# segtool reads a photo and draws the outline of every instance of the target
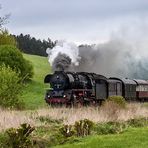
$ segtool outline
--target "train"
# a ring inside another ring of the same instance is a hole
[[[142,102],[144,101],[148,101],[148,81],[146,80],[136,79],[122,78],[112,77],[108,78],[102,75],[100,75],[95,73],[83,72],[72,72],[56,71],[52,74],[49,74],[45,76],[44,81],[44,83],[49,84],[47,90],[46,88],[45,100],[48,104],[52,105],[63,104],[68,106],[74,105],[72,106],[82,105],[99,104],[99,105],[109,97],[112,96],[122,96],[128,101],[138,101]]]

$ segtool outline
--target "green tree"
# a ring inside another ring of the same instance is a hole
[[[18,44],[19,49],[25,53],[30,54],[43,56],[47,56],[46,49],[48,48],[52,48],[54,47],[56,43],[51,41],[48,37],[48,40],[47,41],[45,40],[36,39],[35,37],[31,37],[29,34],[25,35],[21,34],[16,36],[14,35],[13,35],[15,38]]]
[[[22,54],[16,47],[9,45],[0,45],[0,65],[6,64],[4,65],[8,66],[14,70],[18,73],[19,73],[19,77],[21,77],[25,80],[27,80],[31,78],[32,78],[33,74],[33,68],[30,62],[25,59],[24,58]]]
[[[18,108],[22,108],[23,103],[20,99],[20,97],[19,97],[22,90],[22,86],[21,79],[20,80],[19,75],[8,66],[8,67],[3,64],[4,65],[0,65],[0,84],[1,82],[0,87],[0,105],[1,107]]]

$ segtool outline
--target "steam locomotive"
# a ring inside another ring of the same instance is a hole
[[[81,72],[72,72],[56,71],[52,74],[45,75],[44,82],[50,84],[49,89],[47,89],[45,96],[45,101],[49,104],[55,104],[76,105],[97,104],[101,104],[102,101],[106,99],[110,96],[122,96],[127,100],[133,101],[136,100],[143,101],[148,100],[148,81],[144,80],[133,79],[123,78],[115,78],[117,77],[106,78],[105,76],[96,74],[95,73]]]

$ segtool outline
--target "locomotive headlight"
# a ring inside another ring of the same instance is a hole
[[[47,95],[48,98],[50,98],[50,95]]]
[[[66,95],[63,95],[64,98],[66,98]]]

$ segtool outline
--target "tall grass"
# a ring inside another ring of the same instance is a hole
[[[127,104],[127,108],[123,109],[118,109],[102,107],[91,107],[73,108],[56,108],[42,109],[38,110],[38,115],[41,116],[46,116],[50,118],[59,119],[63,119],[64,123],[67,124],[74,124],[76,120],[77,121],[83,119],[88,119],[95,122],[99,122],[118,121],[125,121],[129,119],[141,117],[148,117],[148,109],[147,107],[143,107],[142,104],[137,103]],[[112,110],[117,110],[114,112],[110,111]]]
[[[110,108],[101,108],[103,107],[97,108],[92,107],[72,108],[67,108],[63,107],[59,108],[55,108],[47,107],[43,109],[39,109],[31,111],[23,111],[5,110],[1,109],[0,112],[0,130],[3,130],[12,127],[17,127],[21,124],[24,123],[28,123],[34,126],[39,126],[43,123],[36,119],[39,117],[43,117],[59,120],[57,119],[62,119],[64,124],[74,124],[76,120],[77,121],[83,119],[88,119],[95,122],[99,122],[118,121],[125,121],[129,119],[143,117],[148,117],[148,107],[143,106],[143,104],[136,103],[132,103],[127,105],[127,108],[123,109],[118,109],[114,114],[110,114]]]

